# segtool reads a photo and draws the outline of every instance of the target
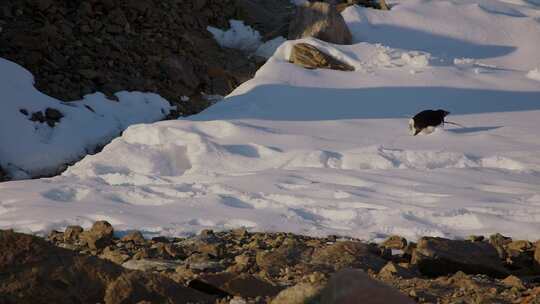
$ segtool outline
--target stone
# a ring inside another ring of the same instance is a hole
[[[83,228],[82,227],[77,225],[72,225],[74,226],[69,226],[66,228],[64,233],[63,236],[65,242],[73,242],[79,239],[80,234],[83,232]]]
[[[392,249],[402,250],[406,248],[408,243],[406,239],[402,237],[398,236],[391,236],[385,240],[381,245],[382,247]]]
[[[346,23],[342,16],[337,10],[335,5],[323,2],[306,2],[305,4],[298,6],[297,11],[290,25],[288,39],[293,40],[309,37],[313,37],[328,42],[336,44],[352,44],[352,36]]]
[[[147,301],[151,303],[215,303],[215,297],[203,294],[193,289],[184,287],[163,276],[138,272],[126,272],[117,277],[114,281],[109,284],[105,292],[104,301],[107,304],[126,303],[139,303],[142,301]]]
[[[278,294],[283,288],[273,285],[253,275],[247,274],[234,274],[225,272],[223,273],[203,275],[198,278],[224,291],[231,295],[239,296],[247,298],[254,298],[258,296],[267,297],[272,297]]]
[[[473,242],[461,240],[452,240],[436,237],[423,237],[418,242],[417,247],[412,256],[412,264],[417,265],[420,272],[424,275],[432,277],[445,275],[461,271],[470,274],[486,274],[495,277],[505,277],[507,272],[502,263],[496,250],[491,244],[482,242]]]
[[[163,303],[215,303],[215,298],[182,286],[163,276],[147,273],[131,271],[108,261],[87,255],[82,255],[67,249],[60,248],[37,237],[13,232],[0,230],[0,271],[2,278],[0,285],[1,299],[8,303],[104,303],[108,304],[135,303],[144,300]]]
[[[369,278],[367,274],[360,270],[354,269],[346,269],[334,274],[329,281],[328,285],[323,289],[319,303],[324,304],[336,303],[345,304],[353,304],[357,303],[368,304],[384,304],[389,303],[412,304],[415,302],[397,290],[389,286]]]
[[[182,261],[171,260],[153,259],[140,259],[138,260],[132,259],[122,263],[122,267],[133,270],[146,271],[160,271],[173,270],[180,266],[184,264]]]
[[[337,271],[344,268],[357,268],[366,270],[370,269],[378,271],[386,264],[386,261],[378,256],[377,255],[378,248],[369,245],[364,243],[353,241],[342,241],[328,246],[316,249],[313,253],[311,261],[312,264],[325,266],[333,269]]]
[[[324,285],[319,283],[315,283],[301,282],[280,292],[269,304],[301,304],[308,303],[320,293],[324,286]]]
[[[489,243],[493,245],[493,246],[497,251],[501,259],[505,260],[507,255],[506,252],[505,247],[508,243],[512,242],[512,239],[510,238],[497,233],[498,234],[491,235],[489,239]]]
[[[418,274],[413,270],[412,269],[403,267],[393,262],[389,262],[379,271],[379,275],[383,277],[389,278],[390,277],[398,277],[406,279],[411,278],[418,276]]]
[[[502,280],[501,282],[506,286],[511,288],[513,287],[518,289],[519,290],[525,290],[526,288],[521,279],[513,275],[511,275]]]
[[[299,43],[295,44],[292,50],[289,61],[295,64],[308,69],[315,69],[319,68],[336,70],[345,71],[354,71],[354,67],[353,67],[334,58],[329,55],[324,53],[315,47],[309,44],[305,43]]]
[[[259,267],[264,270],[268,273],[273,276],[279,275],[280,271],[284,268],[288,266],[292,266],[298,263],[301,257],[302,252],[302,248],[295,243],[290,243],[286,244],[283,244],[277,248],[271,251],[261,251],[257,252],[256,257],[256,262]]]
[[[96,221],[93,225],[89,231],[85,231],[80,234],[80,239],[85,242],[90,249],[95,250],[102,249],[111,244],[113,236],[114,231],[112,225],[105,221]]]
[[[133,231],[127,234],[120,239],[124,242],[132,242],[136,244],[143,244],[146,242],[141,232],[137,230],[138,231]]]
[[[99,256],[100,258],[108,260],[116,264],[122,265],[122,264],[130,258],[130,256],[121,252],[120,250],[116,249],[116,250],[111,248],[111,246],[107,246]]]

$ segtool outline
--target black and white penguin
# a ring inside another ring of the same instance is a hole
[[[445,117],[451,113],[445,110],[440,109],[438,110],[425,110],[417,114],[409,120],[409,130],[411,135],[415,136],[420,133],[429,134],[433,132],[437,126],[445,123]]]

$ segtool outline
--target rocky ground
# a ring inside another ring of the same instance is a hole
[[[64,232],[52,231],[45,240],[38,237],[0,230],[0,303],[93,303],[97,302],[114,303],[232,303],[348,303],[344,298],[350,296],[357,301],[363,296],[368,297],[363,303],[534,303],[540,303],[540,243],[512,239],[496,234],[487,239],[472,236],[469,240],[455,240],[427,237],[420,239],[418,243],[408,242],[402,237],[394,236],[379,244],[337,237],[315,238],[285,233],[256,233],[241,229],[221,232],[203,231],[198,235],[187,238],[156,237],[146,240],[139,231],[117,234],[109,223],[100,220],[86,231],[77,226],[70,226]]]
[[[117,91],[130,90],[156,92],[180,108],[176,116],[196,113],[208,105],[199,93],[226,95],[241,83],[252,77],[258,66],[254,59],[234,50],[220,48],[206,29],[208,25],[224,28],[228,27],[228,20],[245,14],[242,6],[233,0],[175,1],[116,1],[100,0],[76,2],[55,0],[40,1],[10,0],[0,2],[0,56],[22,65],[35,75],[37,88],[43,92],[64,101],[78,100],[86,94],[100,91],[110,96]],[[190,101],[181,101],[182,96],[192,97]]]

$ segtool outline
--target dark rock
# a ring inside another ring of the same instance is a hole
[[[225,272],[216,274],[202,275],[199,279],[226,292],[228,294],[248,298],[254,298],[259,296],[266,297],[271,297],[277,295],[283,288],[275,286],[255,276],[247,274],[241,274],[239,275]]]
[[[18,110],[20,111],[20,113],[26,116],[28,116],[29,112],[27,111],[29,110],[23,109]]]
[[[416,249],[413,254],[412,263],[417,265],[421,273],[428,276],[440,276],[462,271],[469,274],[485,274],[496,277],[502,277],[506,276],[508,272],[504,268],[495,248],[490,243],[464,241],[460,240],[452,240],[434,237],[424,237],[419,240]]]
[[[45,116],[47,120],[51,120],[56,122],[61,121],[59,120],[65,116],[58,110],[53,108],[46,108],[45,112]]]
[[[322,304],[338,303],[345,304],[363,303],[364,304],[384,304],[388,303],[413,304],[414,302],[409,298],[393,288],[370,278],[367,274],[359,270],[347,269],[334,274],[326,287],[322,292],[320,302]]]
[[[289,29],[289,40],[293,40],[308,37],[314,37],[318,39],[336,44],[352,44],[352,36],[346,23],[342,16],[337,10],[335,5],[322,2],[305,2],[307,3],[298,7],[296,14],[291,23]]]
[[[32,113],[32,115],[30,119],[32,121],[40,122],[41,123],[45,122],[45,115],[44,117],[43,112],[39,111],[40,112],[36,112]]]
[[[320,68],[337,70],[344,71],[354,71],[354,67],[353,67],[334,58],[329,55],[324,53],[315,47],[309,44],[305,43],[297,43],[293,48],[290,57],[290,62],[298,65],[308,69],[313,69]]]

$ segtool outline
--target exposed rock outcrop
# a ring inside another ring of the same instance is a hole
[[[337,44],[352,44],[352,35],[342,16],[337,10],[335,5],[323,2],[308,2],[298,7],[296,14],[293,18],[290,25],[288,38],[292,40],[308,37],[314,37],[321,40]]]
[[[100,91],[110,96],[119,90],[156,92],[179,107],[180,114],[192,114],[203,109],[209,104],[201,97],[200,92],[224,95],[246,80],[251,78],[258,66],[242,53],[219,47],[205,27],[210,25],[226,29],[229,19],[237,17],[239,9],[234,0],[178,1],[112,1],[100,0],[79,2],[55,0],[39,1],[9,0],[0,2],[0,56],[16,62],[32,72],[36,79],[36,87],[45,93],[64,101],[78,100],[85,94]],[[182,95],[190,97],[189,101],[181,102]]]

